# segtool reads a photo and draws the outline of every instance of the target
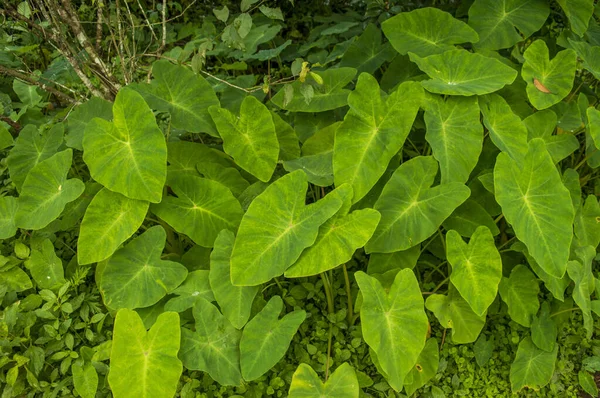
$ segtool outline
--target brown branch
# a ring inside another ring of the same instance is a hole
[[[0,66],[0,74],[4,74],[24,81],[30,84],[33,84],[54,95],[58,98],[70,103],[79,103],[76,99],[54,88],[43,83],[44,82],[37,81],[30,77],[25,74],[15,70],[7,68],[1,65]]]

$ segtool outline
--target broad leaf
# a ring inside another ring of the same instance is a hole
[[[244,328],[240,342],[240,361],[243,378],[247,381],[256,380],[279,362],[286,352],[301,323],[305,320],[306,314],[304,310],[297,310],[285,315],[282,319],[278,319],[284,306],[281,297],[273,296],[266,305]]]
[[[88,362],[83,365],[84,366],[74,364],[70,367],[73,375],[73,384],[78,394],[83,398],[94,398],[97,392],[98,380],[98,375],[96,370],[92,364]]]
[[[78,263],[83,265],[101,261],[111,256],[122,243],[134,234],[141,225],[146,215],[149,206],[148,202],[130,199],[120,194],[113,192],[103,188],[92,200],[86,211],[81,224],[77,247]]]
[[[215,106],[209,108],[210,114],[216,125],[223,142],[223,150],[232,157],[238,165],[262,181],[266,182],[270,180],[277,163],[280,148],[271,114],[265,105],[252,96],[247,96],[242,103],[239,116],[232,114],[229,110]]]
[[[384,173],[391,159],[401,148],[411,129],[412,125],[423,99],[423,92],[417,83],[412,82],[403,84],[385,100],[381,98],[379,85],[373,76],[364,73],[359,76],[356,88],[348,98],[350,109],[335,134],[334,154],[333,161],[334,179],[336,186],[346,183],[350,184],[354,191],[353,203],[357,202],[366,195]]]
[[[85,129],[92,119],[97,117],[109,121],[113,119],[112,110],[112,105],[110,102],[98,97],[93,97],[82,104],[77,106],[68,116],[67,121],[67,129],[66,127],[67,136],[65,137],[66,145],[78,150],[83,151],[83,147],[82,143],[84,135]]]
[[[407,249],[420,243],[433,234],[447,217],[463,202],[468,198],[470,191],[464,184],[454,182],[431,187],[438,170],[438,165],[433,157],[424,157],[420,156],[403,163],[394,173],[384,188],[374,207],[381,215],[381,220],[371,240],[366,244],[365,248],[368,253],[377,252],[388,253]]]
[[[235,197],[239,196],[250,185],[246,179],[242,177],[238,169],[224,166],[219,162],[204,161],[196,165],[198,172],[204,177],[220,183],[229,189]]]
[[[124,247],[116,251],[108,260],[103,271],[99,288],[103,294],[104,300],[107,306],[114,309],[125,308],[131,309],[151,306],[156,303],[185,280],[188,270],[182,265],[176,262],[161,260],[161,256],[165,245],[166,233],[162,226],[155,226],[150,228],[130,242]]]
[[[298,170],[284,176],[266,188],[264,192],[254,199],[242,219],[231,256],[231,278],[234,285],[243,286],[251,286],[260,284],[280,275],[297,260],[304,249],[312,245],[316,240],[320,226],[340,209],[342,202],[337,196],[329,195],[314,204],[305,206],[305,196],[308,186],[305,174]]]
[[[512,392],[516,393],[525,387],[537,390],[549,383],[553,375],[558,351],[558,346],[557,344],[552,352],[547,352],[536,347],[530,337],[525,337],[519,344],[514,362],[512,363],[510,371],[510,379]]]
[[[359,398],[359,383],[353,368],[347,363],[343,363],[332,373],[327,381],[323,383],[317,373],[313,370],[311,366],[305,363],[301,363],[293,374],[288,396],[290,398],[336,397],[339,398]]]
[[[438,342],[434,337],[427,340],[426,344],[419,357],[416,364],[409,374],[408,374],[404,385],[405,391],[408,396],[412,396],[415,391],[423,386],[436,375],[439,364],[439,355]],[[407,382],[406,380],[411,380],[411,383]]]
[[[286,171],[292,172],[298,170],[302,170],[306,175],[309,182],[315,185],[326,187],[334,184],[333,157],[333,151],[329,151],[309,156],[304,156],[288,161],[284,161],[284,167]]]
[[[133,396],[142,397],[171,398],[175,393],[182,370],[182,363],[177,357],[180,345],[180,335],[179,316],[172,312],[166,312],[158,316],[157,320],[147,333],[140,317],[136,312],[128,309],[121,309],[117,314],[114,327],[108,381],[115,398],[124,398]]]
[[[556,344],[558,329],[557,325],[550,315],[550,306],[548,302],[544,302],[541,307],[540,313],[536,316],[533,317],[531,328],[531,336],[532,340],[537,347],[548,352],[552,352]]]
[[[569,20],[572,31],[582,37],[587,30],[589,22],[594,12],[594,0],[557,0]]]
[[[83,157],[90,170],[92,177],[110,190],[120,193],[132,199],[145,200],[156,203],[161,201],[163,186],[166,179],[167,148],[163,134],[156,124],[155,117],[141,95],[130,89],[122,89],[117,95],[113,108],[114,120],[110,122],[99,118],[92,119],[86,128],[83,141],[84,153]]]
[[[182,174],[186,174],[196,176],[200,176],[197,166],[200,163],[215,163],[224,167],[233,167],[234,164],[231,158],[223,152],[217,150],[209,147],[203,144],[185,141],[177,141],[167,143],[168,153],[168,180],[170,181]]]
[[[405,269],[398,272],[387,294],[378,280],[360,271],[355,274],[356,279],[363,297],[363,301],[360,311],[361,325],[364,339],[369,346],[377,355],[381,367],[387,376],[387,381],[394,390],[401,391],[403,387],[405,377],[416,364],[420,353],[424,349],[428,325],[428,321],[423,306],[423,298],[418,283],[414,274],[411,269]]]
[[[57,289],[65,283],[64,272],[62,260],[55,254],[54,246],[49,239],[44,239],[38,249],[32,249],[30,256],[25,262],[25,265],[40,288],[45,289]]]
[[[408,268],[413,269],[416,265],[421,253],[420,245],[416,245],[409,249],[403,251],[399,251],[391,253],[372,253],[369,257],[367,272],[369,275],[376,274],[383,274],[391,270]]]
[[[502,299],[508,306],[508,312],[512,320],[526,327],[531,325],[532,318],[537,312],[540,306],[538,297],[539,289],[539,282],[532,272],[525,265],[518,265],[512,269],[509,279],[503,277],[499,287],[500,295]]]
[[[521,75],[523,79],[527,84],[527,95],[532,105],[537,109],[545,109],[559,102],[569,94],[572,88],[576,70],[577,58],[576,54],[572,49],[567,49],[560,52],[551,60],[549,58],[549,51],[547,45],[543,40],[539,39],[532,43],[523,54],[525,62],[521,71]]]
[[[496,50],[511,47],[515,44],[527,38],[542,27],[548,16],[550,10],[547,2],[543,0],[475,0],[469,10],[469,25],[475,29],[479,35],[479,41],[475,46],[483,49]]]
[[[209,270],[196,270],[187,274],[187,278],[175,289],[170,292],[174,297],[170,299],[165,303],[164,308],[167,311],[182,312],[193,307],[194,303],[201,297],[210,302],[215,301],[215,299],[209,281]]]
[[[593,195],[589,195],[586,199],[584,203],[577,212],[574,223],[574,232],[579,246],[585,246],[589,245],[596,248],[600,243],[600,206],[597,198]]]
[[[322,272],[332,269],[350,260],[356,250],[363,246],[371,237],[380,219],[380,215],[376,210],[368,209],[356,210],[350,213],[352,194],[352,187],[344,183],[330,194],[338,197],[343,203],[339,211],[321,226],[315,243],[303,251],[299,259],[289,268],[284,272],[287,278],[317,275]]]
[[[208,373],[210,377],[222,385],[230,385],[239,386],[242,382],[239,362],[240,358],[239,345],[241,334],[218,310],[215,306],[202,298],[199,298],[194,305],[193,312],[195,323],[195,332],[183,327],[182,332],[181,348],[179,355],[185,367],[190,370],[200,370]]]
[[[422,57],[442,53],[449,50],[453,50],[455,44],[470,42],[475,44],[479,39],[477,33],[469,26],[448,13],[436,8],[427,7],[417,9],[410,12],[403,12],[389,19],[382,23],[382,29],[396,51],[404,55],[411,52]]]
[[[586,111],[586,115],[588,119],[587,131],[588,131],[594,142],[596,148],[600,150],[600,111],[593,107],[589,107]]]
[[[595,289],[595,279],[592,270],[592,261],[596,255],[596,249],[590,245],[576,250],[577,255],[581,261],[574,260],[568,262],[567,267],[568,274],[575,284],[573,292],[573,299],[581,310],[584,322],[584,326],[586,330],[586,335],[587,339],[591,339],[594,329],[594,320],[591,313],[591,302],[590,297]]]
[[[8,196],[2,196],[0,199],[0,239],[7,239],[15,235],[17,228],[15,222],[15,218],[18,208],[18,199],[14,197]]]
[[[487,57],[477,53],[471,53],[463,49],[447,51],[442,54],[433,55],[423,58],[413,53],[409,53],[410,59],[417,64],[419,68],[429,76],[432,80],[426,80],[421,83],[427,91],[438,94],[459,95],[467,96],[488,94],[499,90],[505,86],[512,84],[518,74],[514,69],[496,59]]]
[[[284,161],[298,158],[300,155],[300,149],[298,137],[293,127],[274,111],[270,111],[273,121],[279,145],[279,159]]]
[[[362,34],[354,40],[344,54],[339,65],[342,67],[351,67],[357,69],[359,74],[363,72],[374,73],[383,63],[392,59],[397,54],[389,43],[381,44],[381,31],[373,24],[369,24],[364,30]]]
[[[473,195],[458,207],[453,212],[442,224],[445,230],[454,230],[464,237],[469,237],[474,234],[477,228],[481,226],[484,226],[488,228],[493,236],[499,235],[500,231],[496,225],[495,221],[481,204],[472,198]]]
[[[80,179],[67,179],[67,175],[71,167],[72,159],[72,149],[67,149],[37,164],[28,174],[21,188],[21,194],[18,200],[19,208],[15,217],[15,225],[20,228],[37,230],[45,227],[51,222],[58,218],[67,203],[74,201],[83,193],[85,186]]]
[[[494,182],[496,198],[502,209],[507,221],[512,225],[517,237],[527,246],[529,252],[540,266],[549,274],[559,278],[563,276],[569,256],[569,250],[573,234],[572,226],[574,218],[574,211],[569,192],[564,186],[543,141],[537,138],[529,142],[528,151],[522,163],[518,163],[503,152],[498,156],[494,170]]]
[[[209,276],[210,286],[214,294],[214,296],[223,314],[231,323],[236,329],[241,329],[247,322],[250,317],[253,300],[259,290],[259,286],[234,286],[231,281],[230,272],[230,260],[235,238],[234,234],[230,231],[226,230],[222,230],[217,237],[214,244],[214,248],[210,256],[210,271]]]
[[[469,98],[451,97],[445,100],[439,96],[428,96],[425,108],[426,138],[432,149],[433,155],[440,164],[442,183],[454,182],[465,183],[468,179],[471,172],[475,167],[482,149],[483,141],[483,128],[480,122],[480,112],[476,97]]]
[[[219,102],[210,84],[199,74],[195,74],[189,69],[179,65],[175,65],[165,60],[158,60],[152,66],[152,73],[154,78],[150,84],[135,84],[130,86],[142,95],[150,107],[159,111],[170,113],[172,127],[195,133],[204,132],[216,137],[217,133],[208,111],[209,106],[219,105]]]
[[[483,316],[496,297],[498,289],[502,276],[502,261],[499,253],[495,245],[494,239],[489,229],[484,226],[479,226],[471,238],[468,244],[464,242],[458,232],[451,230],[446,235],[447,258],[452,267],[450,278],[452,283],[478,316]]]
[[[205,247],[212,247],[219,232],[224,229],[236,230],[238,226],[243,213],[240,205],[229,189],[217,182],[203,178],[188,175],[175,178],[169,184],[175,196],[165,196],[161,203],[151,205],[151,211],[170,225],[178,232],[188,235],[196,243]]]

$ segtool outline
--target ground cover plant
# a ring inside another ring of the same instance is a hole
[[[94,397],[427,397],[480,396],[567,397],[598,396],[600,288],[597,248],[600,243],[598,78],[600,74],[600,10],[593,0],[351,1],[143,1],[11,0],[0,6],[0,182],[0,389],[3,397],[69,396]]]

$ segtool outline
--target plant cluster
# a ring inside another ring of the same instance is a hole
[[[373,397],[522,396],[559,397],[598,396],[597,377],[600,372],[600,344],[595,340],[600,312],[600,282],[598,278],[600,130],[598,79],[600,75],[600,11],[593,0],[435,1],[311,1],[304,4],[258,0],[220,3],[125,1],[33,0],[3,5],[0,32],[0,178],[0,379],[2,397],[40,396],[123,397]]]

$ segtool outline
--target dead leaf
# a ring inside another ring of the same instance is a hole
[[[551,94],[551,91],[542,84],[538,79],[534,78],[533,81],[535,87],[540,91],[544,93]]]

